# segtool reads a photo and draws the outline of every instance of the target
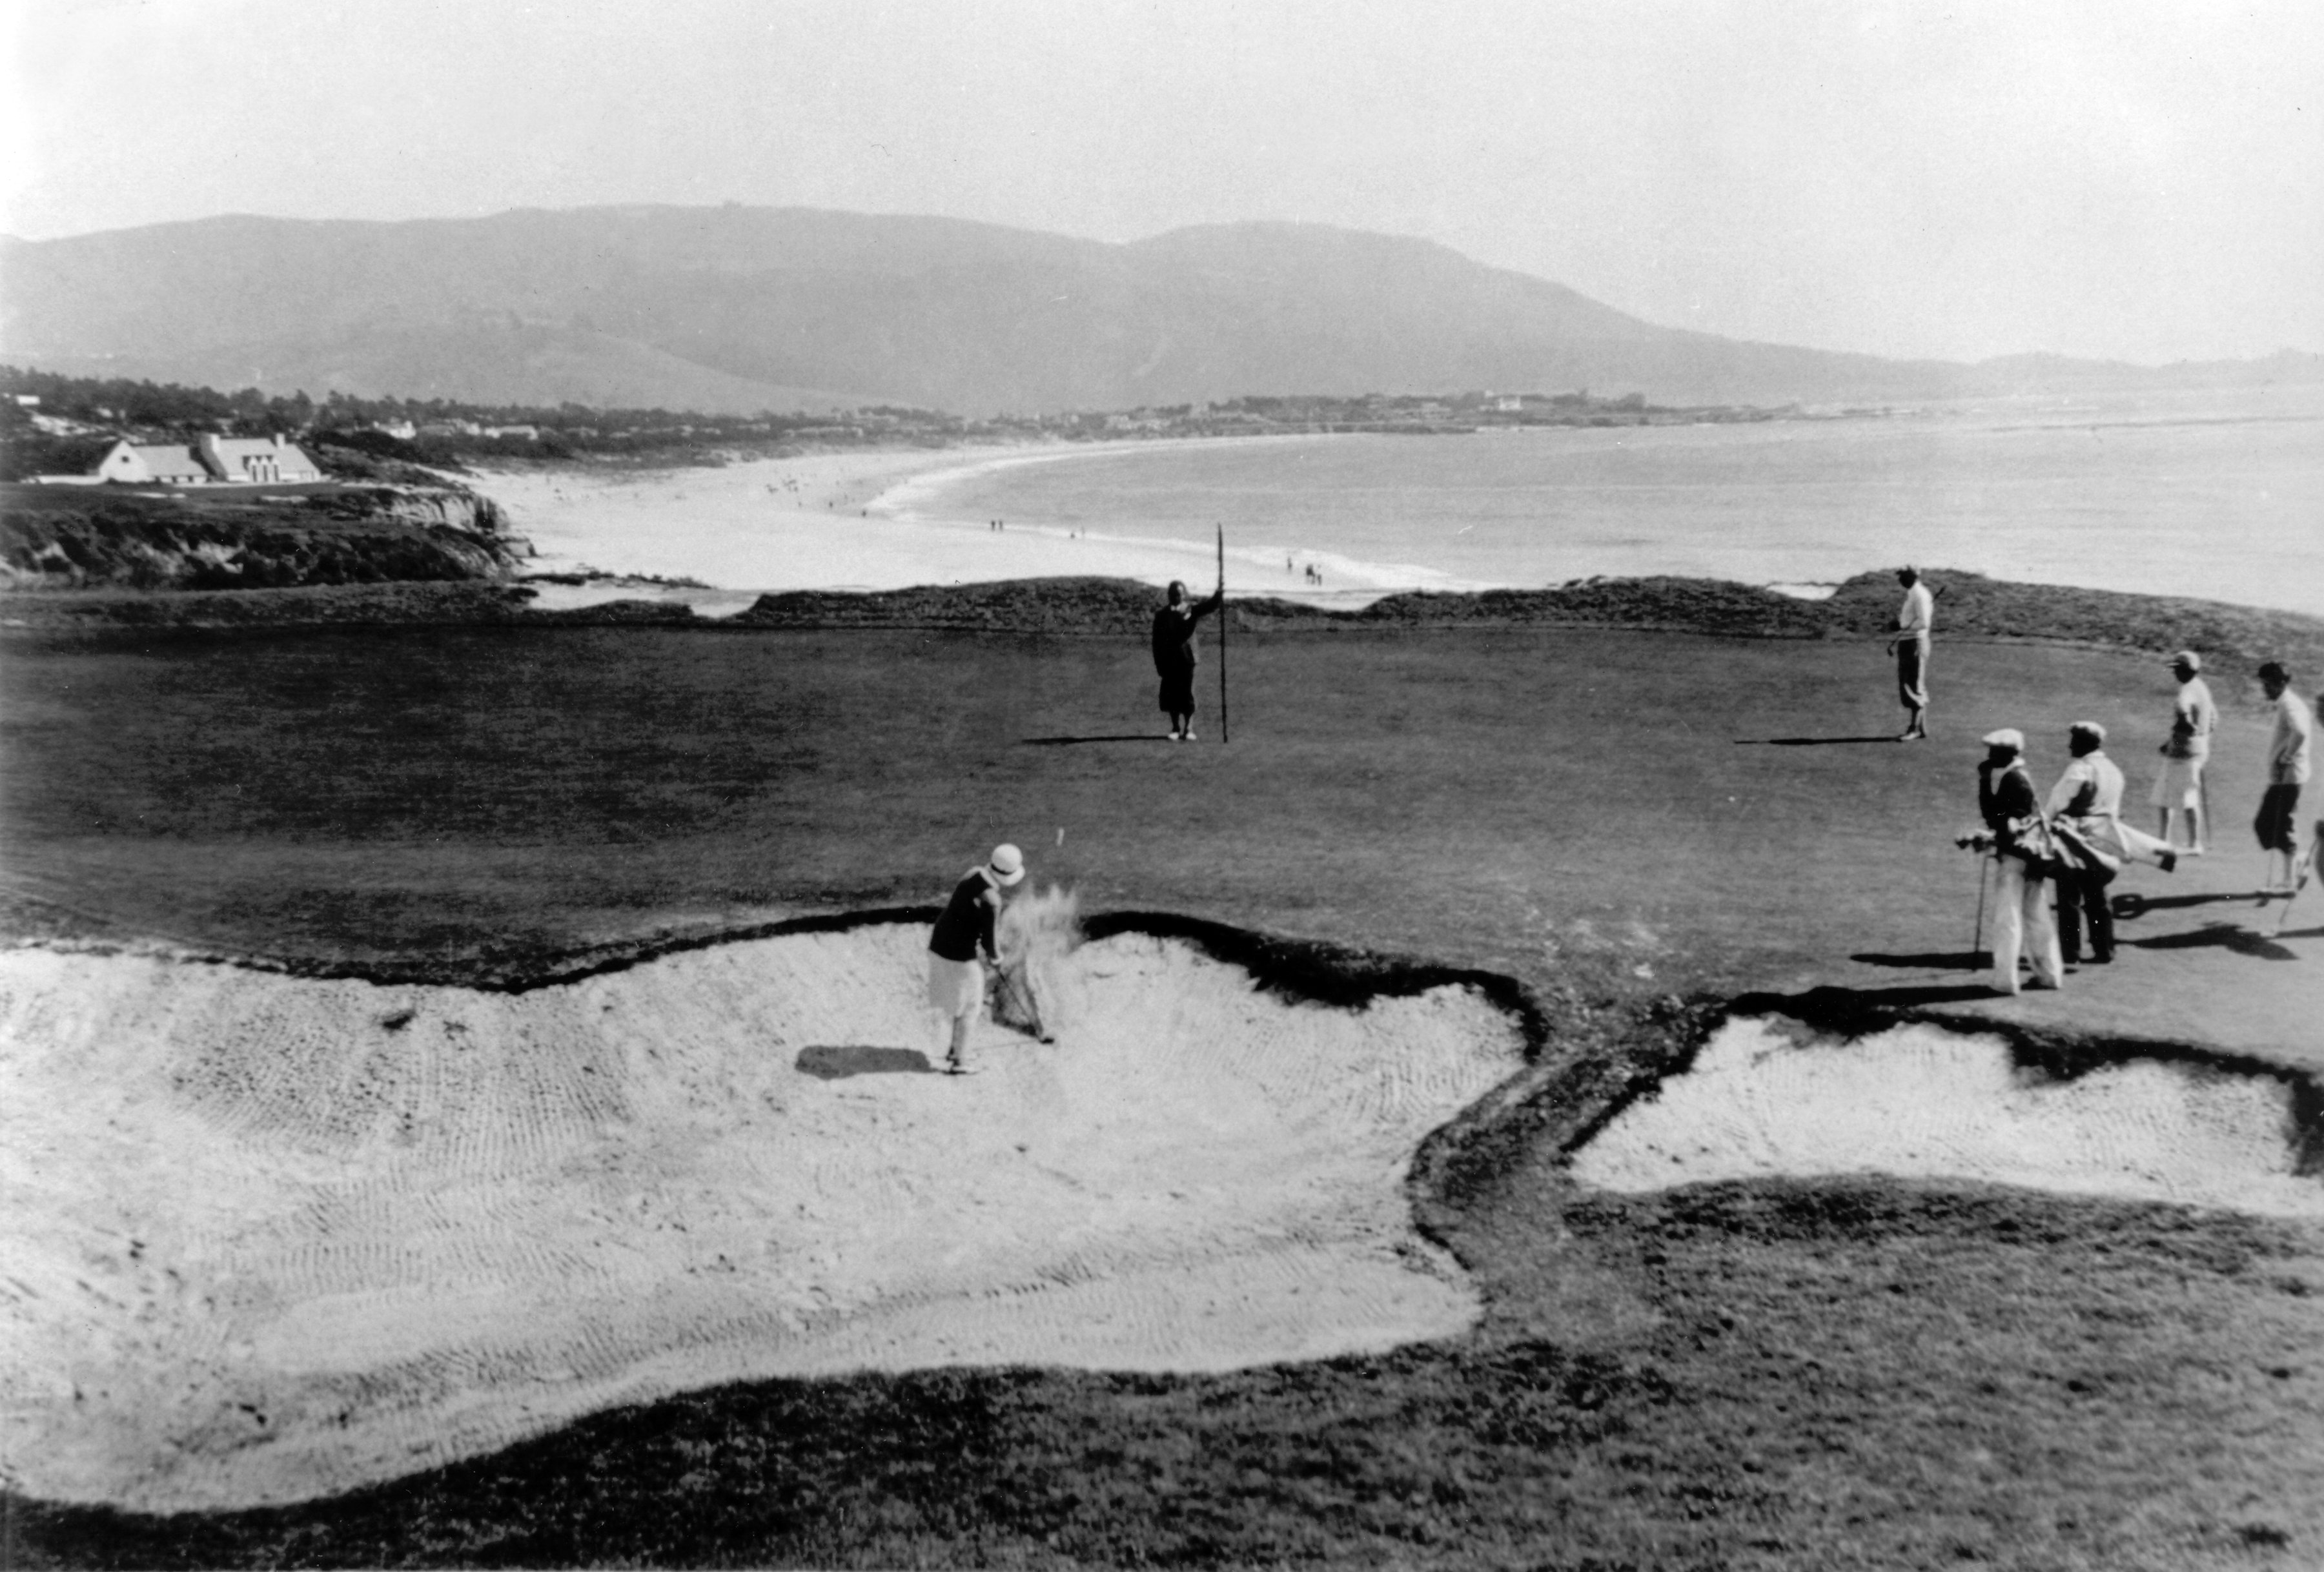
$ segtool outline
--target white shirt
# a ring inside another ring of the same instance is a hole
[[[2269,751],[2269,784],[2302,784],[2310,779],[2311,764],[2311,726],[2306,705],[2289,687],[2275,699],[2276,714]]]
[[[1916,582],[1908,588],[1896,619],[1896,630],[1901,634],[1913,634],[1925,639],[1929,634],[1932,624],[1933,596],[1925,583]]]
[[[2083,819],[2112,819],[2118,817],[2125,781],[2120,769],[2099,750],[2074,759],[2055,784],[2045,804],[2045,811],[2052,817],[2063,814]]]
[[[2207,684],[2198,676],[2182,684],[2174,701],[2172,732],[2164,752],[2169,757],[2207,760],[2210,738],[2217,723],[2217,708]]]

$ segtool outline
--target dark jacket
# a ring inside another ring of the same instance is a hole
[[[1222,592],[1216,592],[1203,601],[1157,608],[1152,623],[1152,653],[1157,674],[1165,678],[1191,673],[1199,661],[1194,636],[1199,620],[1222,606]]]
[[[959,962],[976,960],[979,951],[998,957],[996,919],[1002,901],[999,892],[981,867],[971,871],[955,887],[930,937],[929,950],[945,959]]]
[[[1980,772],[1979,809],[1983,820],[1995,836],[1997,852],[2007,855],[2016,846],[2018,826],[2039,816],[2039,803],[2030,774],[2022,756],[2001,770]]]

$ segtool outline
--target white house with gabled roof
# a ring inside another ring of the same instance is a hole
[[[124,439],[116,441],[100,461],[94,475],[97,480],[126,484],[205,484],[212,478],[210,470],[184,445],[136,444]]]
[[[208,434],[199,439],[198,455],[216,480],[233,484],[282,484],[318,482],[325,478],[322,471],[304,451],[278,434],[269,439],[225,439]]]

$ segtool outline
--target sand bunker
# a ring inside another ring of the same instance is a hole
[[[1575,1176],[1600,1187],[1635,1192],[1702,1181],[1864,1171],[1984,1180],[2075,1194],[2155,1200],[2301,1217],[2324,1217],[2324,1178],[2299,1173],[2292,1089],[2278,1078],[2138,1059],[2064,1081],[2015,1068],[2006,1041],[1909,1025],[1855,1041],[1797,1040],[1766,1021],[1729,1022],[1702,1050],[1693,1068],[1621,1114],[1573,1157]]]
[[[1414,1234],[1402,1183],[1419,1140],[1519,1064],[1516,1025],[1471,989],[1444,988],[1353,1011],[1286,1003],[1186,946],[1131,935],[1087,945],[1050,966],[1044,1003],[1054,1046],[985,1028],[984,1073],[961,1081],[924,1071],[939,1028],[919,1007],[924,929],[887,927],[736,942],[523,994],[288,978],[226,966],[18,949],[0,956],[0,1470],[19,1492],[160,1510],[278,1503],[328,1493],[490,1450],[598,1408],[735,1379],[1006,1361],[1185,1371],[1374,1349],[1459,1330],[1478,1308],[1458,1268]]]

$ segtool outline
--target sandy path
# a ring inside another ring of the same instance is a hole
[[[1460,1330],[1478,1307],[1458,1268],[1414,1234],[1401,1183],[1418,1141],[1517,1066],[1513,1024],[1471,992],[1446,989],[1355,1012],[1286,1004],[1185,947],[1131,937],[1090,945],[1053,966],[1047,1002],[1053,1047],[987,1029],[986,1072],[964,1081],[918,1071],[938,1028],[918,1007],[923,929],[890,928],[735,943],[523,995],[287,978],[222,966],[23,949],[0,954],[0,1458],[13,1489],[158,1511],[299,1500],[484,1452],[607,1405],[735,1379],[975,1362],[1194,1370],[1380,1348]]]
[[[1603,1188],[1636,1192],[1704,1181],[1864,1171],[1988,1181],[2075,1194],[2172,1202],[2324,1220],[2324,1176],[2299,1173],[2292,1095],[2286,1081],[2138,1059],[2062,1081],[2015,1069],[2003,1040],[1908,1025],[1851,1042],[1797,1039],[1763,1021],[1730,1021],[1702,1050],[1692,1068],[1619,1115],[1573,1158],[1575,1177]]]

